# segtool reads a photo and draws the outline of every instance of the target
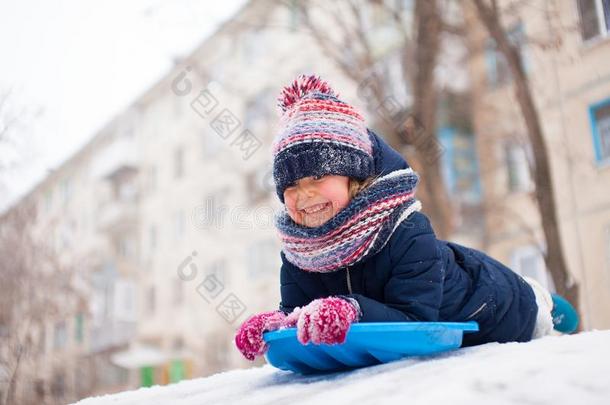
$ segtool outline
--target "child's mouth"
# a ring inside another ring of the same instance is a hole
[[[324,203],[322,203],[313,205],[302,209],[302,211],[309,215],[319,213],[326,210],[328,207],[329,209],[330,203],[328,202]]]

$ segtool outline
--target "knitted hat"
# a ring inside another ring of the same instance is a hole
[[[283,89],[278,100],[282,113],[280,121],[280,129],[273,143],[273,172],[277,195],[282,203],[284,190],[296,181],[304,177],[326,175],[341,175],[362,180],[374,174],[374,163],[372,145],[363,117],[354,107],[340,100],[339,95],[332,90],[329,85],[318,77],[301,75],[289,86]]]

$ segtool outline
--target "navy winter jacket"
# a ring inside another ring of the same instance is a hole
[[[318,298],[341,295],[355,298],[360,305],[362,313],[361,322],[450,321],[457,322],[474,320],[479,323],[480,332],[464,335],[463,347],[490,342],[527,341],[531,339],[536,320],[537,308],[533,291],[524,279],[499,262],[477,250],[437,239],[428,218],[422,213],[415,212],[400,224],[382,250],[365,261],[330,273],[306,272],[289,263],[282,252],[280,310],[288,314],[297,306],[301,307]],[[407,162],[374,133],[370,132],[373,141],[377,173],[385,174],[395,170],[407,168]]]

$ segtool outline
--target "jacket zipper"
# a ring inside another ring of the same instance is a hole
[[[473,317],[483,310],[487,305],[487,302],[485,302],[474,312],[465,319],[469,319]]]
[[[349,267],[346,268],[347,280],[347,285],[349,293],[350,294],[352,294],[352,289],[350,275],[349,271]]]

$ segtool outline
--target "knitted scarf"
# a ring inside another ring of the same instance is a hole
[[[344,267],[353,265],[364,260],[380,251],[391,237],[397,226],[413,212],[421,210],[421,203],[413,197],[419,180],[418,174],[409,168],[394,171],[377,179],[351,199],[347,206],[321,226],[312,228],[299,225],[293,221],[285,209],[276,217],[276,225],[283,247],[283,251],[288,261],[303,270],[314,272],[332,272]]]

